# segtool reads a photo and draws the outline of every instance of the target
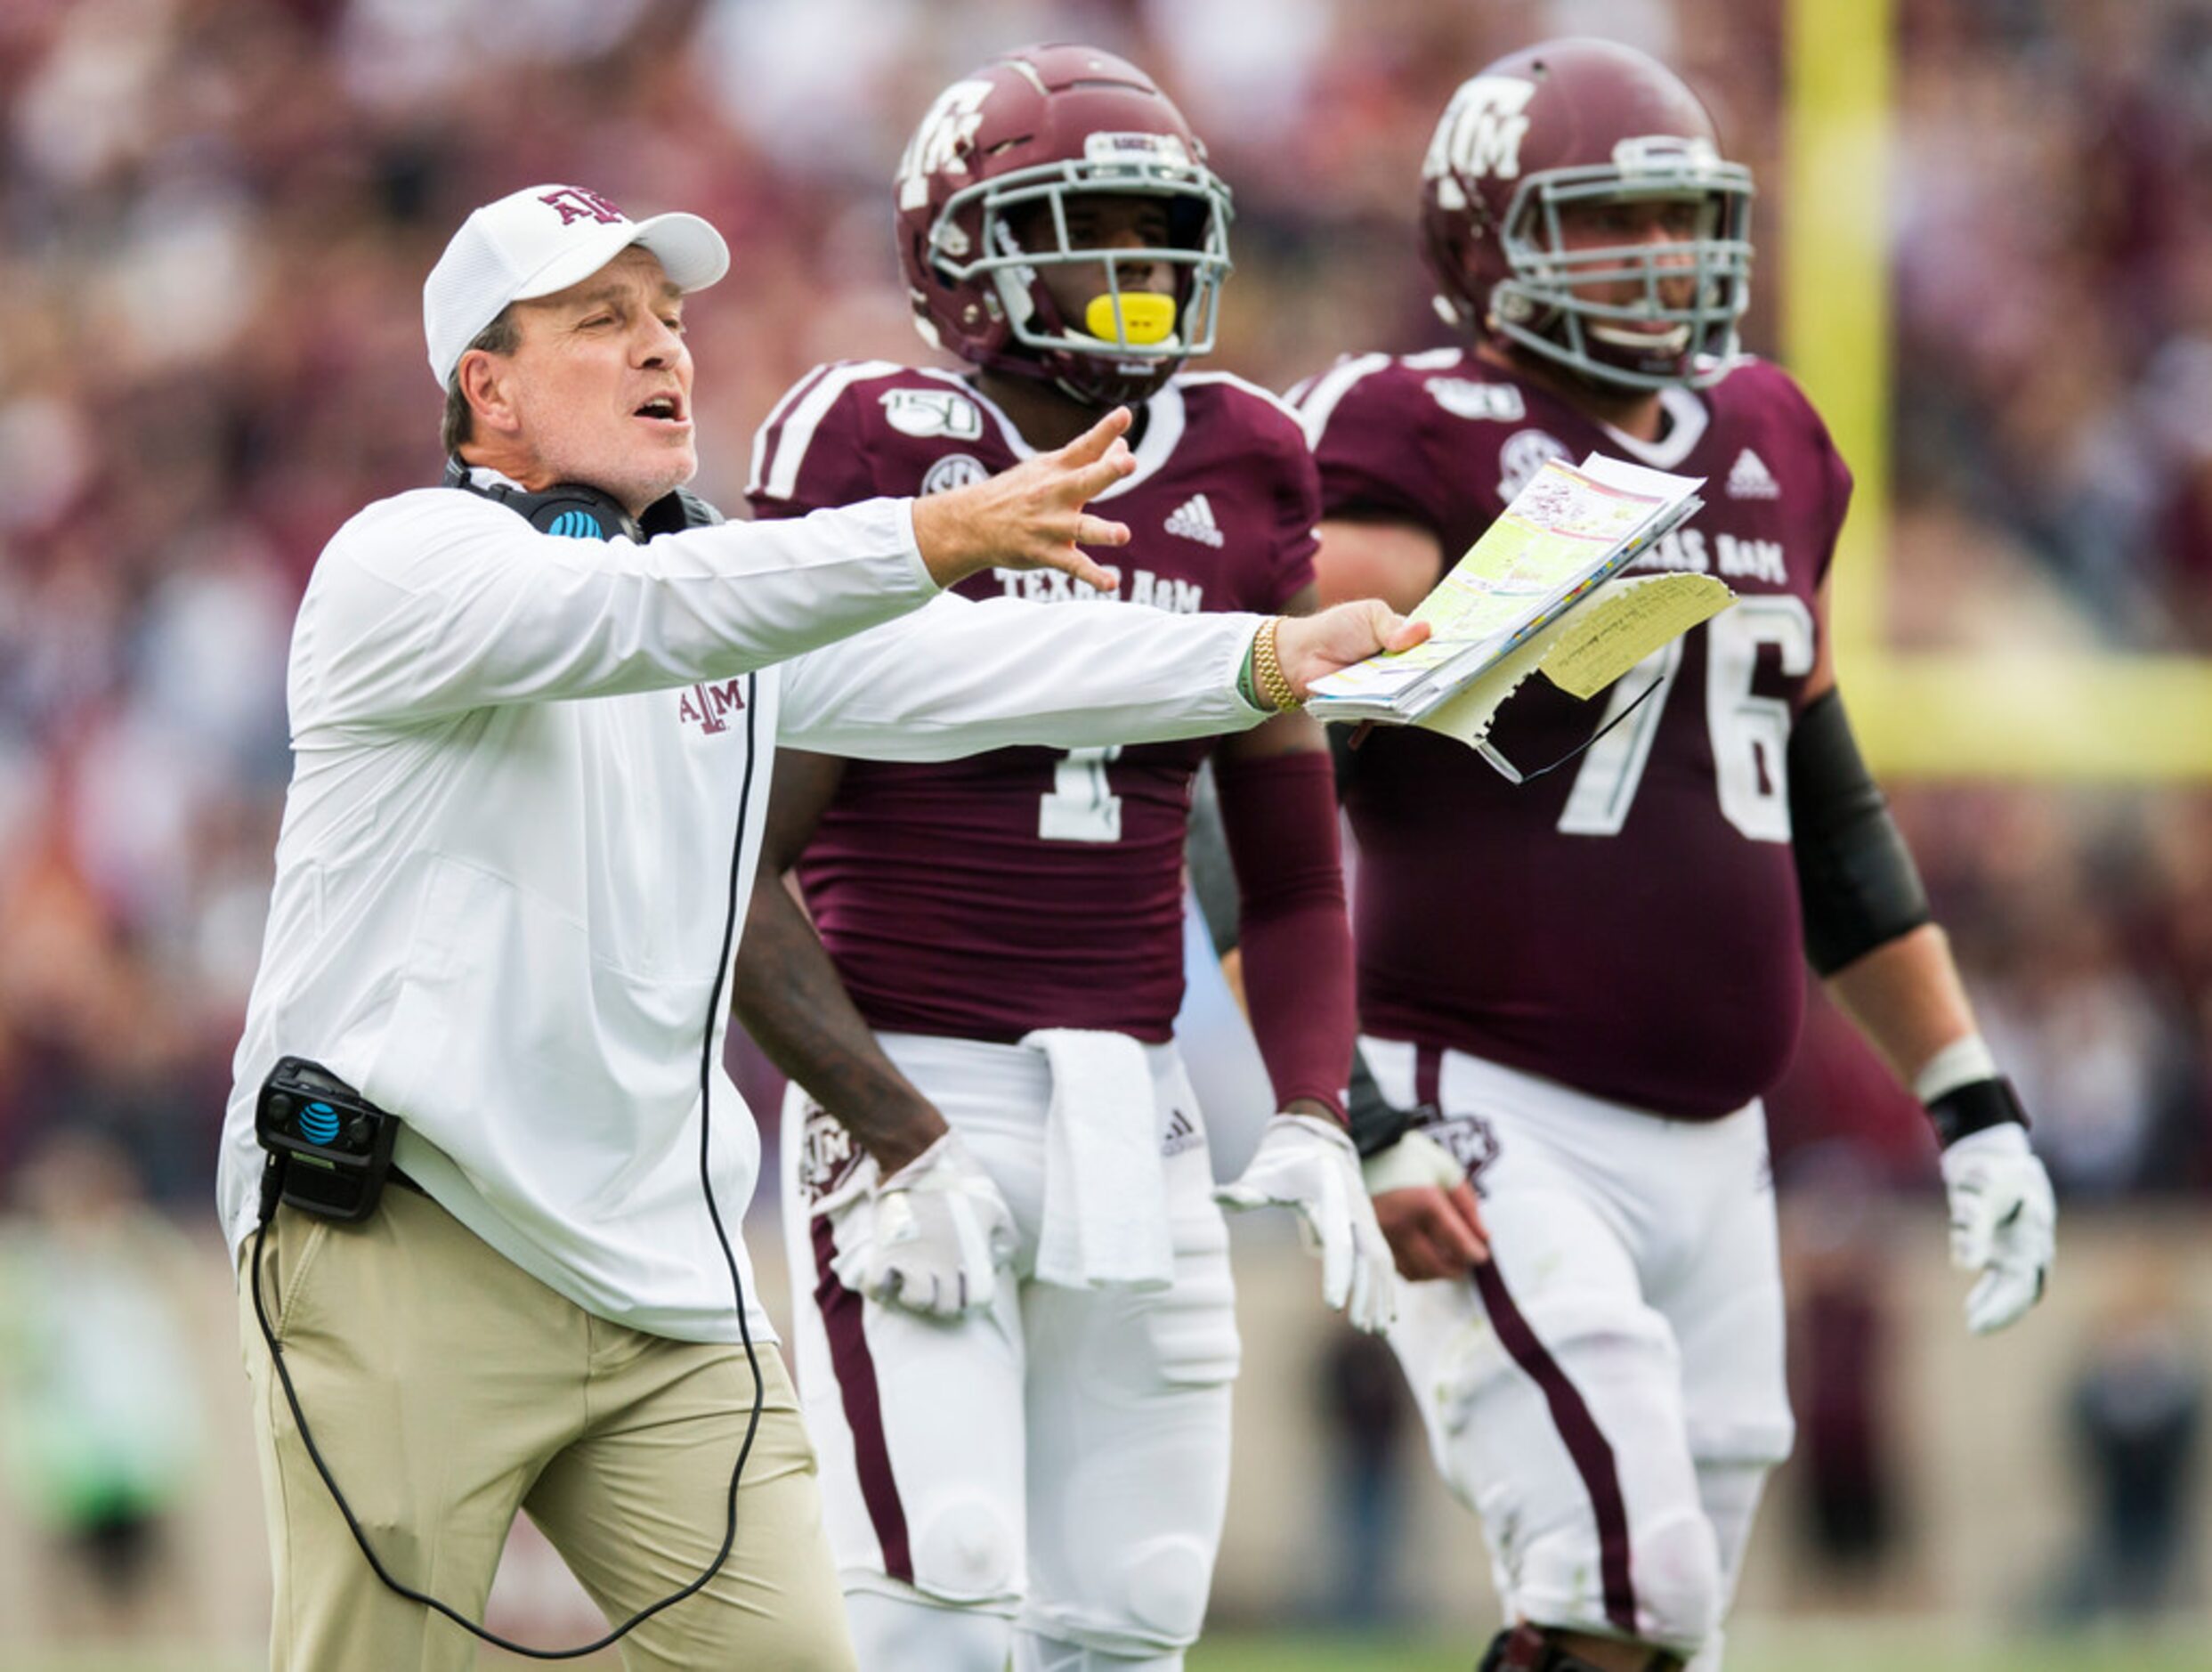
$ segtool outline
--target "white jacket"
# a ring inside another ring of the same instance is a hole
[[[317,1060],[403,1121],[394,1160],[450,1212],[505,1256],[593,1314],[676,1339],[735,1339],[730,1283],[701,1188],[701,1090],[709,1091],[714,1194],[751,1296],[751,1274],[736,1236],[758,1171],[758,1131],[721,1066],[729,1005],[725,921],[749,898],[775,743],[881,759],[938,759],[1016,742],[1074,747],[1236,731],[1262,718],[1234,689],[1256,617],[971,602],[936,592],[912,540],[910,501],[878,500],[791,522],[722,524],[633,543],[548,537],[506,507],[453,488],[415,491],[371,505],[338,531],[320,558],[296,623],[288,681],[295,766],[278,848],[271,909],[227,1106],[217,1191],[233,1260],[255,1223],[263,1155],[252,1131],[256,1091],[280,1054]]]

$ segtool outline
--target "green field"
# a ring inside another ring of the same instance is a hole
[[[2007,1638],[1896,1623],[1819,1621],[1806,1624],[1746,1623],[1732,1630],[1726,1672],[2212,1672],[2212,1631],[2176,1629],[2159,1635],[2103,1634],[2071,1638]],[[1190,1653],[1187,1672],[1471,1672],[1476,1644],[1428,1636],[1348,1636],[1318,1632],[1217,1635]],[[263,1663],[254,1655],[86,1650],[0,1655],[11,1672],[257,1672]],[[504,1668],[526,1664],[506,1656],[487,1653],[483,1666]],[[611,1653],[579,1664],[596,1668],[618,1665]]]
[[[2176,1631],[2158,1636],[2096,1635],[2074,1638],[1999,1639],[1902,1625],[1822,1622],[1796,1626],[1745,1624],[1731,1631],[1725,1672],[2212,1672],[2212,1633]],[[1340,1637],[1317,1634],[1292,1636],[1223,1636],[1203,1644],[1188,1657],[1188,1672],[1471,1672],[1476,1645],[1419,1638]]]

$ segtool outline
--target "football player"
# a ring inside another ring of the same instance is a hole
[[[1762,1481],[1790,1445],[1772,1189],[1761,1099],[1793,1055],[1807,957],[1861,1031],[1927,1107],[1942,1143],[1955,1259],[1981,1272],[1965,1307],[1977,1332],[2010,1324],[2038,1299],[2053,1252],[2053,1197],[2013,1094],[1981,1039],[1907,851],[1853,742],[1830,661],[1827,571],[1851,484],[1819,416],[1787,374],[1737,350],[1751,261],[1748,171],[1722,158],[1706,109],[1668,69],[1622,45],[1568,39],[1513,53],[1464,83],[1445,110],[1422,167],[1423,239],[1446,314],[1468,341],[1431,353],[1346,357],[1297,395],[1323,475],[1322,597],[1373,592],[1410,609],[1546,459],[1600,452],[1704,478],[1705,508],[1641,566],[1717,573],[1741,601],[1619,682],[1604,718],[1625,718],[1555,775],[1514,787],[1463,745],[1416,730],[1382,730],[1347,754],[1342,791],[1357,845],[1357,933],[1363,1056],[1396,1119],[1359,1132],[1385,1233],[1410,1284],[1393,1335],[1447,1481],[1483,1517],[1509,1619],[1484,1668],[1711,1668]],[[1560,760],[1592,735],[1599,717],[1556,689],[1532,681],[1491,740],[1525,772]],[[1483,1224],[1466,1224],[1441,1188],[1473,1177]],[[1450,1244],[1486,1228],[1492,1258],[1472,1267]]]
[[[1382,1324],[1396,1284],[1341,1112],[1357,1027],[1331,767],[1317,726],[1287,710],[1246,740],[1070,751],[1009,748],[944,770],[782,756],[763,876],[792,864],[821,938],[773,883],[756,897],[737,998],[746,1027],[793,1079],[782,1146],[800,1380],[861,1660],[871,1668],[1030,1672],[1179,1668],[1202,1622],[1226,1499],[1230,1384],[1239,1360],[1226,1241],[1199,1108],[1171,1037],[1182,988],[1182,850],[1194,772],[1211,751],[1242,895],[1242,942],[1252,1017],[1281,1110],[1224,1204],[1295,1207],[1321,1244],[1325,1296],[1369,1329]],[[895,177],[899,252],[923,337],[969,362],[963,373],[867,361],[820,367],[790,389],[760,431],[749,494],[758,515],[790,516],[891,492],[924,494],[999,472],[1129,404],[1136,470],[1099,501],[1132,532],[1105,602],[1003,572],[963,589],[1097,608],[1309,610],[1319,488],[1300,425],[1275,396],[1228,375],[1179,369],[1213,345],[1230,199],[1178,109],[1134,66],[1091,48],[1061,45],[1004,54],[945,90],[920,126]],[[1294,706],[1262,649],[1255,678],[1276,708]]]

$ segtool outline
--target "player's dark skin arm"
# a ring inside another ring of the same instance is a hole
[[[735,975],[733,1006],[737,1019],[774,1064],[805,1089],[847,1129],[887,1177],[921,1154],[948,1129],[940,1111],[891,1063],[852,1001],[830,957],[786,880],[840,782],[844,763],[836,758],[784,750],[777,754],[767,825]]]

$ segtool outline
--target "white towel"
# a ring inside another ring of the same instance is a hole
[[[1035,1270],[1037,1280],[1069,1288],[1122,1287],[1140,1291],[1167,1288],[1172,1280],[1172,1245],[1166,1206],[1158,1115],[1150,1066],[1144,1046],[1125,1034],[1095,1030],[1043,1029],[1028,1034],[1020,1043],[1046,1054],[1053,1080],[1048,1113],[1044,1191]]]

